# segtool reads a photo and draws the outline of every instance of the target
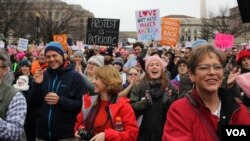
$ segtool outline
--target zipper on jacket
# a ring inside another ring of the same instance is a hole
[[[112,112],[110,106],[108,106],[109,111],[108,109],[109,113],[108,113],[111,119],[112,128],[115,129],[115,124],[114,120],[115,120],[113,117]]]
[[[52,109],[52,105],[50,105],[48,118],[48,122],[49,136],[49,140],[51,141],[51,121]],[[55,92],[56,94],[56,91],[54,91],[54,87],[57,79],[57,75],[56,73],[56,78],[54,80],[52,84],[52,88],[51,91],[48,92]]]

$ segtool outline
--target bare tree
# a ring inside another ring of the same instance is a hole
[[[37,4],[35,8],[39,15],[40,27],[40,32],[42,39],[45,43],[53,40],[53,35],[67,33],[71,30],[73,30],[74,26],[72,25],[74,17],[76,16],[73,10],[65,3],[59,2],[61,3],[56,2],[58,3],[48,2],[50,3],[40,3],[39,5]],[[36,22],[35,17],[30,21],[34,21],[31,23],[35,24]]]
[[[208,12],[209,14],[209,18],[207,19],[203,19],[202,22],[203,26],[202,27],[202,31],[204,31],[201,36],[204,37],[208,37],[208,39],[213,38],[214,38],[214,33],[217,32],[227,34],[231,34],[235,36],[233,37],[237,37],[241,35],[246,33],[246,32],[250,31],[250,25],[248,24],[243,24],[240,18],[239,19],[240,15],[238,14],[230,14],[229,16],[229,8],[227,7],[221,7],[218,14],[213,13],[215,12],[210,11]]]
[[[26,0],[0,0],[0,33],[2,33],[5,38],[8,38],[8,34],[11,29],[13,29],[18,22],[18,17],[21,17],[23,15],[27,5],[25,4],[27,3]]]

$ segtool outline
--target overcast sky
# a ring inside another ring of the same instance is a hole
[[[120,19],[120,31],[136,31],[135,11],[139,10],[156,9],[160,9],[160,16],[173,15],[185,15],[200,18],[200,0],[61,0],[71,4],[80,4],[83,8],[88,10],[94,14],[96,18],[111,18]],[[237,6],[237,0],[206,0],[207,10],[217,11],[221,7],[227,7],[231,8],[232,7]]]

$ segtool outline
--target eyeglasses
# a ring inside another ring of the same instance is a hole
[[[127,75],[132,76],[133,75],[134,76],[138,76],[138,74],[134,73],[130,73]]]
[[[221,64],[212,64],[214,65],[206,64],[199,64],[201,65],[197,65],[197,69],[201,71],[206,72],[210,71],[210,70],[212,66],[213,70],[218,72],[222,70],[223,68]]]

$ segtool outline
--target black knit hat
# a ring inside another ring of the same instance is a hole
[[[22,60],[19,65],[21,66],[19,67],[26,66],[31,67],[31,63],[27,60]]]

